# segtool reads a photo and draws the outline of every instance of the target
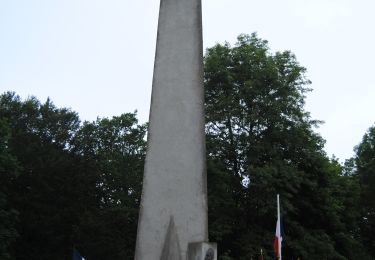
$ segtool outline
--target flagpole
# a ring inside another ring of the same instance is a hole
[[[277,212],[279,224],[278,226],[279,230],[280,235],[281,234],[280,230],[281,225],[280,210],[280,203],[279,194],[277,194]],[[280,258],[278,259],[282,260],[281,242],[281,239],[278,240],[278,245],[280,252]]]

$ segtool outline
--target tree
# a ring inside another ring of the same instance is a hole
[[[15,159],[19,165],[17,178],[9,177],[5,188],[1,181],[0,199],[1,205],[0,218],[5,221],[0,224],[0,228],[6,238],[1,237],[0,249],[3,255],[10,251],[9,258],[24,259],[69,259],[74,246],[88,259],[123,259],[133,255],[138,211],[141,191],[146,127],[138,125],[135,113],[122,115],[118,117],[99,119],[95,122],[85,122],[81,125],[77,113],[65,108],[56,108],[49,99],[43,104],[33,97],[23,101],[15,94],[8,92],[0,96],[0,116],[2,139],[0,145],[1,178],[14,175],[12,171]],[[9,205],[19,212],[17,225],[12,224],[16,218],[11,218],[15,213]],[[15,241],[16,230],[19,234]]]
[[[34,97],[22,102],[14,93],[5,93],[0,97],[1,119],[9,122],[11,137],[8,143],[9,149],[17,159],[21,167],[18,178],[12,181],[9,194],[9,201],[19,213],[19,221],[17,227],[19,237],[13,245],[14,254],[16,259],[66,259],[71,256],[72,240],[71,236],[74,225],[78,223],[81,212],[88,207],[93,206],[95,193],[95,179],[91,174],[89,165],[85,165],[85,161],[69,152],[72,139],[79,126],[79,120],[77,114],[67,109],[57,109],[49,99],[43,105]]]
[[[16,229],[16,224],[18,213],[9,203],[9,194],[10,184],[17,176],[19,170],[19,166],[17,160],[10,154],[8,144],[10,137],[10,129],[8,123],[4,120],[0,119],[0,259],[13,259],[10,249],[11,244],[13,243],[18,236],[18,233]]]
[[[375,126],[371,126],[367,132],[364,136],[361,143],[356,147],[355,163],[356,167],[356,173],[358,176],[360,186],[361,194],[362,221],[361,226],[362,234],[364,242],[366,246],[373,256],[375,255]]]
[[[76,244],[88,259],[130,259],[134,254],[138,214],[141,193],[146,141],[145,143],[146,125],[137,125],[136,113],[127,113],[118,117],[98,119],[94,122],[85,122],[76,135],[74,142],[73,153],[86,158],[99,173],[96,186],[99,203],[98,208],[91,212],[87,212],[83,216],[77,232]]]
[[[258,38],[256,34],[249,35],[240,35],[234,47],[218,44],[207,50],[204,62],[204,69],[208,166],[209,218],[211,240],[219,242],[222,259],[247,259],[258,256],[261,248],[265,249],[267,255],[272,256],[272,245],[276,220],[276,193],[281,194],[285,230],[284,255],[288,260],[300,257],[304,259],[353,259],[344,246],[362,248],[356,242],[352,232],[355,227],[346,221],[346,209],[355,210],[350,199],[344,200],[345,196],[350,194],[351,182],[341,178],[342,167],[333,159],[329,159],[323,150],[324,140],[313,130],[320,122],[311,118],[308,112],[304,110],[304,101],[310,82],[305,76],[306,69],[299,65],[295,57],[290,51],[270,53],[267,42]]]

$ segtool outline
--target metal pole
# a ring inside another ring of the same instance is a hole
[[[280,239],[278,239],[278,245],[280,253],[280,258],[278,259],[282,260],[281,242],[281,226],[280,209],[280,203],[279,194],[277,194],[277,206],[278,222],[279,222],[278,224],[278,228],[279,230],[278,231],[280,235]]]

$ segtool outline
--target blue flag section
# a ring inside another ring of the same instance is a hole
[[[73,253],[72,260],[85,260],[80,254],[77,250],[73,249]]]

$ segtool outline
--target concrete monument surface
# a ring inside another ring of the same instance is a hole
[[[205,157],[204,112],[203,77],[203,66],[202,62],[203,50],[202,41],[201,0],[161,0],[160,7],[157,41],[148,136],[148,147],[145,165],[141,206],[138,227],[135,260],[165,260],[208,259],[216,259],[216,252],[204,252],[208,257],[194,256],[204,249],[210,248],[211,244],[206,243],[202,244],[197,243],[208,241],[207,218],[207,203]],[[195,251],[188,254],[189,247]]]

